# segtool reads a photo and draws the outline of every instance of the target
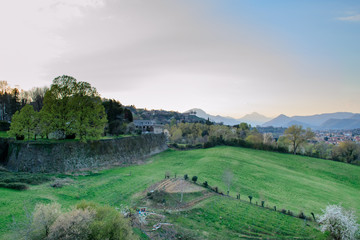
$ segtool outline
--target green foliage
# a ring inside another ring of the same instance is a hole
[[[5,171],[0,171],[0,188],[5,188],[17,190],[26,190],[29,188],[28,184],[35,185],[37,185],[45,182],[50,181],[51,178],[49,176],[41,174],[21,173],[13,173]]]
[[[73,209],[72,211],[65,213],[61,214],[51,226],[47,240],[71,240],[75,239],[80,240],[86,240],[90,239],[91,230],[90,225],[94,218],[95,212],[89,209]]]
[[[133,117],[131,111],[128,109],[122,106],[122,104],[118,101],[111,99],[103,101],[102,105],[104,106],[107,117],[109,124],[106,130],[106,132],[112,135],[118,135],[123,134],[129,132],[133,132],[136,130],[134,129],[131,130],[127,129],[127,125],[133,121]]]
[[[306,129],[307,130],[303,129],[301,125],[293,125],[286,129],[285,132],[285,137],[290,141],[292,146],[293,154],[296,154],[297,151],[299,146],[309,140],[313,139],[315,135],[311,130],[310,128]]]
[[[38,113],[34,111],[33,106],[29,105],[25,105],[21,110],[16,112],[13,116],[12,121],[9,132],[8,131],[9,136],[14,137],[22,136],[26,136],[28,140],[34,135],[34,131],[38,121]]]
[[[335,146],[333,149],[332,154],[332,158],[335,160],[344,162],[349,163],[360,163],[360,145],[359,145],[354,142],[350,141],[340,142],[339,146]]]
[[[61,208],[60,204],[56,203],[52,203],[48,204],[37,204],[35,207],[32,218],[31,229],[30,238],[35,240],[42,239],[46,239],[50,232],[50,228],[60,215],[61,213]]]
[[[24,183],[14,182],[8,183],[4,182],[0,182],[0,188],[5,188],[17,190],[24,190],[28,189],[28,185]]]
[[[78,82],[72,77],[63,75],[54,79],[53,83],[49,91],[46,92],[44,99],[44,104],[42,116],[43,118],[43,125],[48,124],[49,128],[44,130],[45,131],[44,135],[47,135],[51,132],[59,131],[66,135],[76,134],[82,141],[86,141],[88,139],[99,139],[107,122],[105,111],[98,93],[88,82]]]
[[[128,220],[123,217],[120,213],[113,208],[109,206],[100,206],[96,204],[92,203],[84,202],[84,201],[77,205],[77,208],[84,210],[88,209],[95,212],[94,218],[90,225],[90,232],[89,239],[96,240],[110,239],[115,240],[126,240],[137,239],[133,232]]]
[[[196,183],[198,178],[197,176],[193,176],[192,179],[193,182]]]

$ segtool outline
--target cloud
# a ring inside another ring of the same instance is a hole
[[[336,18],[339,20],[342,21],[356,22],[360,22],[360,14],[356,14],[354,15],[343,17]]]

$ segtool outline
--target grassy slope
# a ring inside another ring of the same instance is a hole
[[[239,191],[243,199],[250,195],[254,196],[254,201],[258,201],[261,195],[270,206],[276,205],[278,209],[285,208],[297,212],[303,210],[307,216],[312,211],[317,213],[329,203],[337,203],[342,202],[346,208],[355,208],[359,217],[360,205],[357,200],[360,199],[360,167],[331,161],[240,148],[228,147],[217,147],[204,150],[182,151],[169,150],[152,158],[149,164],[124,168],[115,168],[103,171],[96,175],[74,177],[75,184],[59,189],[53,189],[47,184],[32,186],[29,190],[22,192],[6,189],[0,189],[0,239],[8,231],[7,227],[12,220],[11,213],[17,220],[24,217],[24,206],[31,210],[37,202],[58,201],[66,208],[83,199],[116,206],[123,204],[134,205],[138,194],[152,184],[163,179],[166,170],[181,176],[186,173],[190,176],[197,175],[199,182],[207,181],[212,186],[218,185],[223,191],[225,188],[222,180],[223,172],[227,169],[231,169],[234,174],[230,195],[234,196]],[[215,201],[215,208],[210,208],[202,202],[203,207],[191,210],[186,218],[182,214],[172,220],[180,222],[188,227],[194,222],[206,234],[216,235],[220,231],[231,232],[230,236],[236,236],[238,228],[250,225],[261,227],[266,221],[264,232],[275,232],[270,226],[275,225],[278,230],[290,233],[303,225],[302,221],[276,213],[251,206],[246,203],[239,203],[235,200],[226,200],[222,203],[211,198],[209,204]],[[235,222],[223,225],[217,230],[216,225],[204,225],[209,216],[222,213],[233,215],[234,219],[244,218],[241,226]],[[270,214],[268,218],[257,221],[258,217],[254,218],[260,210]],[[251,214],[235,211],[235,202]],[[197,209],[207,212],[205,218],[198,219]],[[293,222],[289,226],[280,224],[282,217],[284,221]]]

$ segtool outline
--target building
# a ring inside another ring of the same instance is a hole
[[[149,120],[133,120],[135,127],[137,130],[141,130],[142,133],[152,133],[159,134],[163,133],[163,126],[159,124],[156,124],[155,121]]]

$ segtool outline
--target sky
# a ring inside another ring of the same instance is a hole
[[[238,118],[249,113],[256,112],[271,117],[283,114],[290,116],[337,112],[360,112],[360,2],[356,0],[305,0],[301,1],[275,0],[131,0],[0,0],[0,80],[6,80],[12,87],[19,86],[26,91],[34,87],[50,86],[54,78],[61,75],[71,75],[79,81],[89,82],[103,97],[116,99],[125,105],[134,105],[138,108],[173,110],[183,112],[192,108],[200,108],[211,114]]]

